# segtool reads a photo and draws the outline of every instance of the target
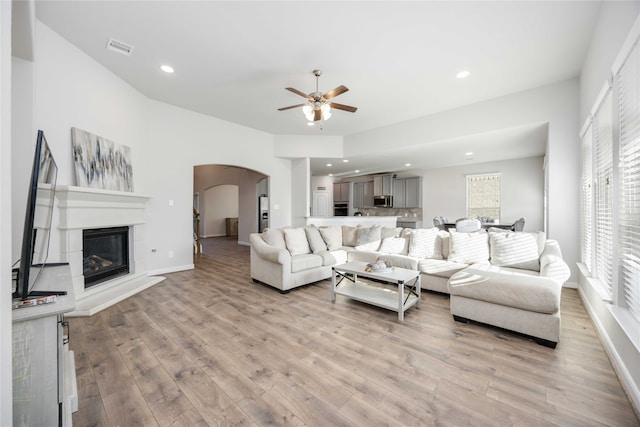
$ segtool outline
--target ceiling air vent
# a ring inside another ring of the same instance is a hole
[[[114,39],[113,38],[109,38],[106,48],[109,50],[123,54],[123,55],[130,56],[134,48],[134,46],[125,43]]]

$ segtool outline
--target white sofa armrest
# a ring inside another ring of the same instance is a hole
[[[259,233],[250,233],[250,241],[251,247],[259,257],[272,262],[284,265],[291,265],[291,255],[288,250],[275,247],[268,244],[264,241]]]
[[[547,240],[542,253],[540,256],[540,277],[547,277],[555,281],[560,284],[563,284],[570,276],[570,269],[566,262],[563,259],[560,247],[556,240]]]

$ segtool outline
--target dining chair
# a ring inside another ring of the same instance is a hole
[[[480,230],[482,227],[481,221],[477,219],[467,218],[461,218],[456,221],[456,232],[474,232]]]
[[[523,231],[524,229],[525,221],[525,217],[522,217],[515,221],[512,227],[512,230],[515,231]]]

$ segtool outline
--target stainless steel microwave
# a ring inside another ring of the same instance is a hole
[[[393,197],[391,196],[374,196],[374,206],[377,207],[393,207]]]

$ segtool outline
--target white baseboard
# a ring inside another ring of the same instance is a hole
[[[583,294],[583,291],[579,286],[578,291],[579,296],[591,319],[596,328],[598,335],[603,346],[622,385],[628,396],[637,416],[640,415],[640,390],[629,373],[628,368],[621,357],[616,348],[611,341],[606,329],[600,320],[586,295]]]
[[[177,266],[169,268],[152,270],[148,271],[148,275],[154,276],[157,275],[170,273],[182,271],[191,270],[195,268],[194,264],[189,264],[187,265]]]
[[[578,289],[578,283],[576,282],[570,282],[568,281],[563,284],[563,288]]]
[[[238,240],[238,245],[249,246],[250,246],[250,243],[249,242],[239,241]]]
[[[226,233],[220,233],[216,234],[212,234],[202,235],[199,237],[203,238],[220,237],[226,237]]]

